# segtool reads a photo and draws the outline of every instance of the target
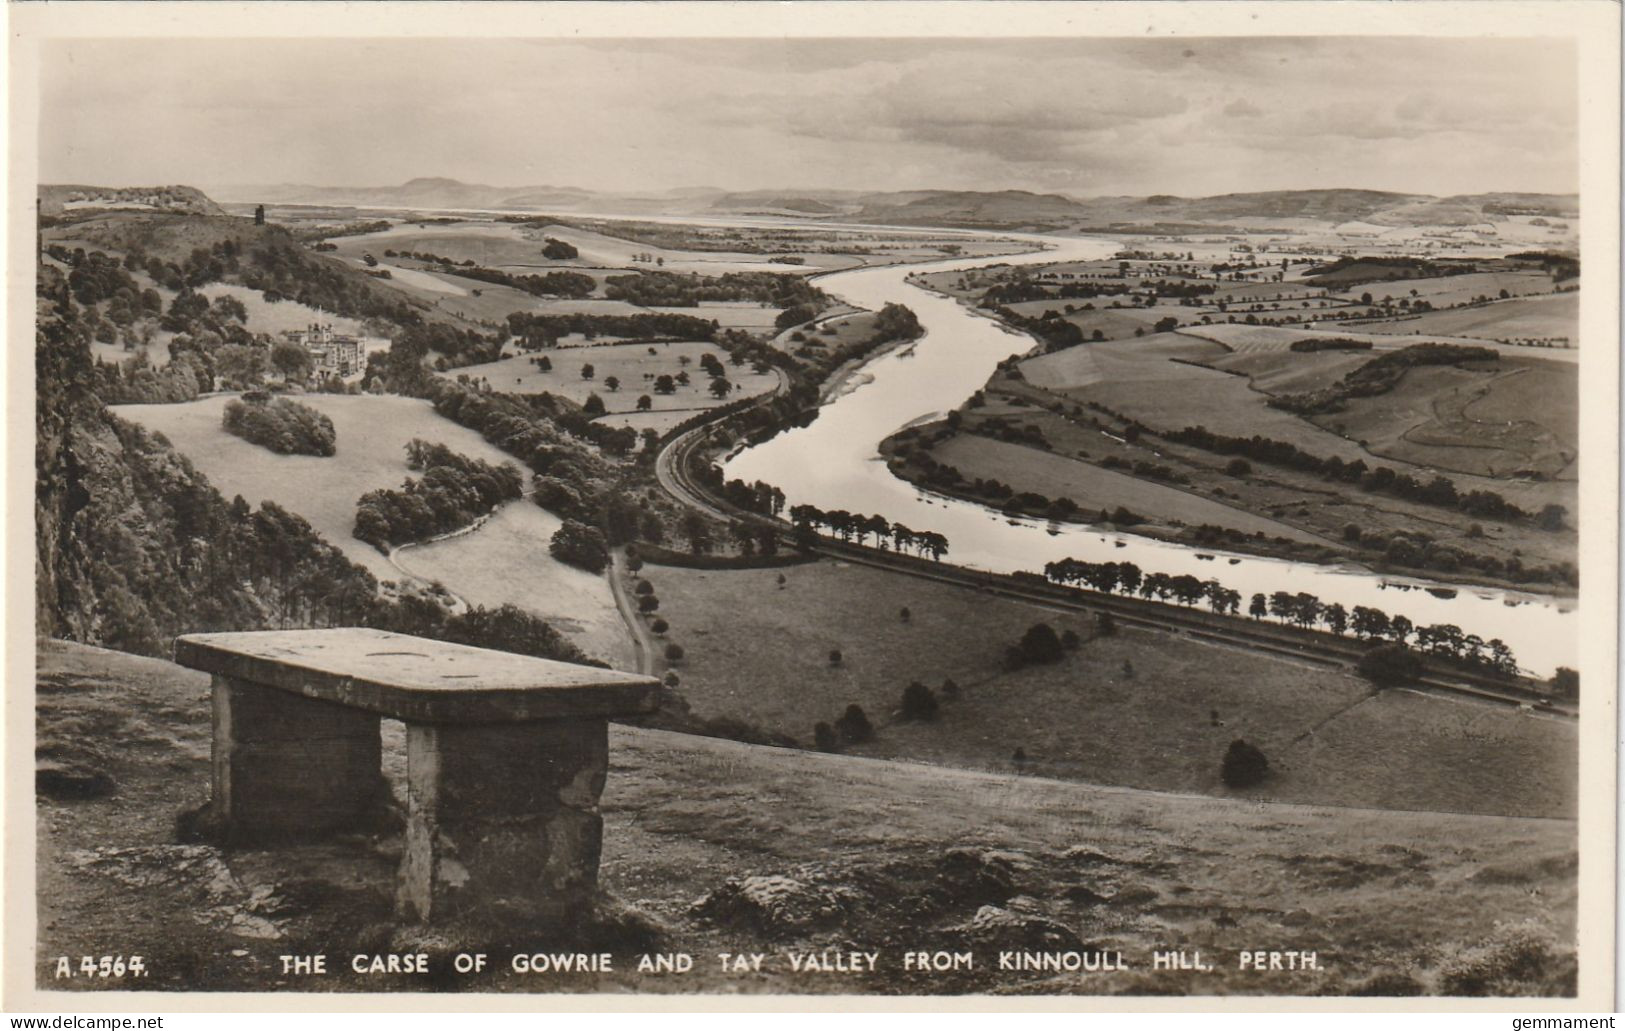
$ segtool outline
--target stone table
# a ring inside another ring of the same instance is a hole
[[[398,719],[406,725],[408,808],[396,911],[407,920],[434,921],[476,913],[544,920],[562,919],[594,894],[603,827],[597,806],[607,774],[607,718],[655,711],[660,686],[654,678],[361,628],[184,635],[175,641],[176,663],[213,674],[212,820],[230,842],[275,843],[358,830],[374,824],[389,798],[380,770],[380,718]]]

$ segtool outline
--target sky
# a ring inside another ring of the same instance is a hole
[[[498,186],[571,186],[611,192],[648,192],[688,186],[733,189],[1021,189],[1077,196],[1171,194],[1194,196],[1257,190],[1350,187],[1443,195],[1492,191],[1573,192],[1577,189],[1576,56],[1567,41],[1374,37],[977,40],[80,40],[51,42],[42,56],[40,181],[104,185],[296,183],[380,187],[427,175]]]

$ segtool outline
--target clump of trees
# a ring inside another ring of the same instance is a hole
[[[1017,644],[1006,648],[1004,665],[1012,671],[1031,665],[1058,663],[1065,657],[1066,650],[1061,639],[1049,624],[1040,622],[1029,627]]]
[[[786,309],[802,305],[814,310],[829,306],[830,298],[803,276],[769,272],[733,272],[714,277],[665,271],[649,271],[628,275],[609,276],[605,281],[605,297],[648,307],[693,307],[702,303],[747,301]]]
[[[222,424],[226,431],[279,454],[297,454],[326,457],[335,454],[336,436],[333,424],[327,416],[306,405],[284,398],[248,401],[232,400],[224,408]]]
[[[522,474],[510,463],[495,465],[453,452],[448,447],[415,439],[407,445],[408,467],[422,474],[420,478],[408,478],[400,490],[377,489],[359,498],[354,536],[386,552],[392,546],[433,536],[464,526],[508,500],[522,496]]]
[[[608,563],[608,546],[603,532],[595,526],[566,518],[550,540],[549,547],[550,554],[560,561],[596,574],[601,572]],[[645,596],[652,596],[645,592],[639,592]]]
[[[789,514],[799,540],[809,544],[822,531],[841,540],[866,545],[872,537],[875,546],[883,550],[909,551],[938,560],[948,551],[948,540],[944,535],[929,531],[914,531],[900,523],[893,523],[878,515],[865,516],[841,510],[827,512],[812,505],[803,504],[790,507]]]
[[[1321,414],[1339,411],[1349,398],[1381,395],[1394,388],[1410,368],[1433,365],[1456,365],[1472,361],[1498,361],[1499,353],[1492,348],[1424,342],[1381,354],[1348,373],[1331,386],[1301,394],[1282,394],[1269,399],[1270,406],[1304,415]]]

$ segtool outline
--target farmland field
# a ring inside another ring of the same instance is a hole
[[[628,629],[619,614],[606,578],[554,560],[548,552],[549,541],[563,520],[526,499],[510,502],[472,533],[402,550],[396,559],[404,569],[427,580],[437,581],[472,605],[494,607],[509,603],[542,617],[586,652],[618,669],[631,670],[636,662]]]
[[[1578,346],[1578,294],[1571,292],[1558,295],[1518,298],[1477,307],[1425,313],[1417,318],[1399,322],[1366,324],[1359,327],[1364,333],[1412,333],[1480,337],[1495,340],[1566,337],[1572,346]]]
[[[1578,382],[1564,368],[1545,362],[1503,360],[1490,370],[1443,367],[1416,368],[1408,371],[1395,388],[1379,396],[1348,399],[1343,411],[1315,417],[1316,423],[1363,442],[1372,453],[1430,467],[1485,476],[1506,476],[1534,471],[1547,477],[1573,478],[1577,444]]]
[[[1241,736],[1263,749],[1277,773],[1248,795],[1275,801],[1548,816],[1572,815],[1576,802],[1574,724],[1438,697],[1398,692],[1373,698],[1368,684],[1353,675],[1152,631],[1128,630],[1094,640],[1088,619],[948,586],[827,561],[786,570],[782,587],[774,570],[710,571],[644,566],[686,657],[677,665],[683,694],[700,716],[729,716],[807,741],[817,721],[832,721],[851,703],[861,704],[878,731],[874,742],[849,748],[854,754],[1005,771],[1016,747],[1025,751],[1025,771],[1043,777],[1221,795],[1217,761],[1230,741]],[[1005,672],[1002,651],[1038,620],[1078,632],[1086,642],[1058,664]],[[937,689],[948,676],[960,687],[935,722],[905,722],[894,715],[903,688],[914,679]],[[763,690],[763,684],[794,684],[794,691]],[[831,647],[843,652],[838,666],[827,659]]]
[[[1340,296],[1355,298],[1368,291],[1375,299],[1419,297],[1440,308],[1469,302],[1479,296],[1494,298],[1504,289],[1514,296],[1551,293],[1553,284],[1552,277],[1541,271],[1509,271],[1505,272],[1479,272],[1456,275],[1358,284],[1339,291]]]
[[[634,413],[639,396],[650,396],[652,410],[701,409],[773,389],[779,380],[774,372],[755,373],[750,365],[732,366],[720,348],[702,341],[669,343],[625,343],[548,349],[532,355],[524,354],[494,362],[458,368],[441,374],[449,378],[487,379],[495,391],[520,394],[547,392],[583,404],[595,392],[604,402],[607,413]],[[709,390],[711,377],[700,368],[699,359],[708,352],[722,360],[733,391],[720,401]],[[685,372],[691,377],[688,386],[678,385],[672,394],[655,393],[654,382],[659,375],[675,376]],[[542,372],[531,360],[545,354],[553,366],[551,372]],[[619,390],[610,390],[605,382],[611,375],[619,379]],[[595,372],[592,380],[582,378],[581,371],[590,364]]]
[[[1030,447],[972,434],[959,434],[931,449],[936,460],[957,467],[967,480],[999,479],[1018,493],[1031,491],[1051,498],[1070,498],[1086,513],[1115,509],[1121,505],[1157,524],[1168,525],[1176,521],[1191,525],[1213,524],[1251,534],[1255,532],[1313,543],[1324,543],[1322,539],[1281,522],[1168,485]]]

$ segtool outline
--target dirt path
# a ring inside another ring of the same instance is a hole
[[[612,549],[610,555],[610,566],[607,573],[615,603],[627,626],[634,645],[636,672],[650,676],[657,675],[654,666],[655,643],[625,588],[625,577],[632,575],[627,567],[624,549]]]

